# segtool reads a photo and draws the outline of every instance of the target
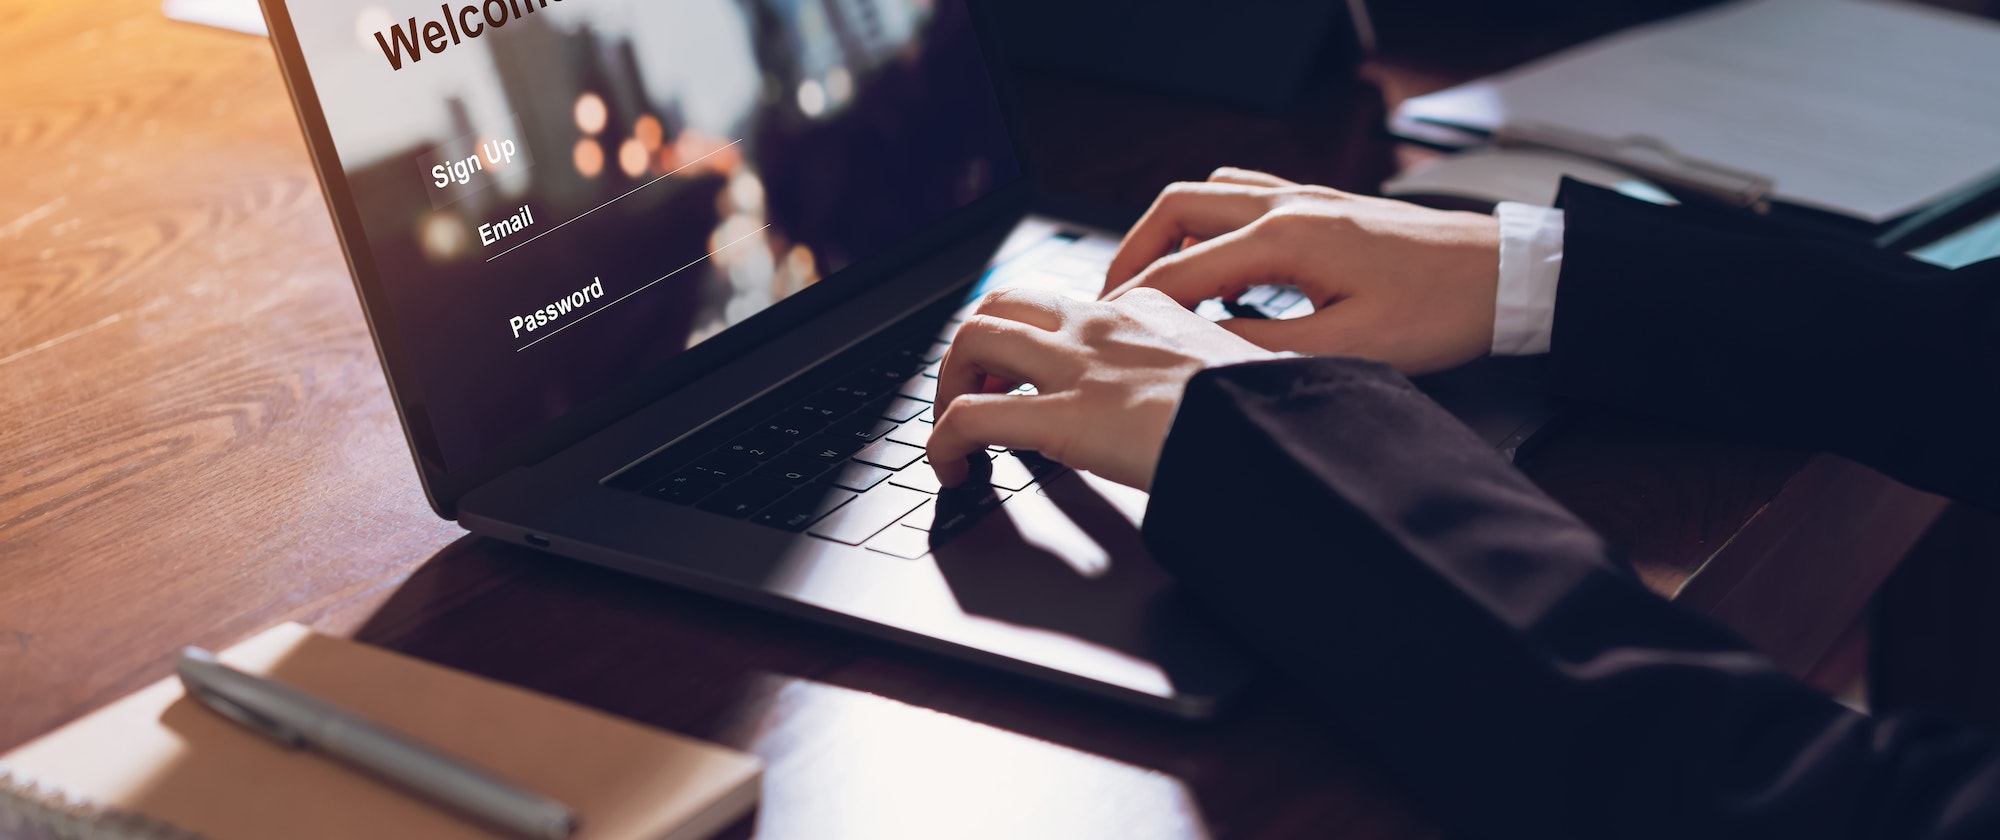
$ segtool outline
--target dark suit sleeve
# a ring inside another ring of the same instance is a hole
[[[1462,836],[1543,838],[2000,838],[2000,754],[1986,736],[1920,717],[1868,718],[1786,678],[1730,633],[1655,596],[1612,562],[1595,534],[1385,365],[1346,359],[1299,359],[1212,369],[1192,379],[1162,455],[1144,528],[1147,543],[1188,592],[1255,651],[1311,689],[1341,728],[1376,752]]]
[[[1753,227],[1675,208],[1663,208],[1570,181],[1560,197],[1567,217],[1550,359],[1551,388],[1557,393],[1764,441],[1840,453],[1914,486],[1992,509],[2000,509],[2000,259],[1949,271],[1860,245],[1793,238],[1771,226]]]

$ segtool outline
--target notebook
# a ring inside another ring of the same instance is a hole
[[[260,838],[490,838],[503,836],[315,753],[285,749],[199,706],[171,676],[0,757],[0,837]],[[646,727],[521,689],[286,623],[221,653],[224,663],[287,683],[439,748],[509,781],[569,805],[581,817],[575,840],[695,840],[728,827],[757,805],[762,767],[754,756]]]
[[[1874,0],[1744,0],[1622,32],[1501,74],[1406,101],[1392,118],[1392,131],[1403,137],[1447,146],[1470,145],[1504,125],[1547,124],[1610,139],[1651,136],[1686,156],[1771,177],[1778,200],[1879,224],[1944,198],[2000,169],[2000,99],[1991,80],[2000,78],[2000,22],[1931,7]]]

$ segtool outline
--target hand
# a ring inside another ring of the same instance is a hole
[[[960,328],[940,368],[935,426],[929,441],[929,458],[942,484],[955,487],[969,477],[967,458],[990,444],[1037,452],[1056,461],[1140,489],[1148,488],[1187,381],[1206,367],[1278,357],[1194,314],[1157,291],[1138,289],[1112,302],[1079,301],[1051,292],[1005,288],[990,294]],[[1024,382],[1038,389],[1034,395],[1005,394]]]
[[[1386,361],[1408,374],[1428,373],[1461,365],[1487,353],[1492,343],[1499,260],[1499,221],[1486,215],[1433,210],[1394,200],[1354,195],[1323,187],[1300,185],[1268,174],[1224,168],[1205,181],[1169,185],[1124,240],[1107,274],[1104,299],[1114,300],[1140,287],[1156,288],[1188,308],[1214,296],[1231,298],[1258,284],[1296,285],[1318,308],[1311,316],[1288,320],[1233,319],[1222,326],[1265,348],[1313,354],[1358,356]]]

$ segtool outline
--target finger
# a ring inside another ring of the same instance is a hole
[[[1060,329],[1067,316],[1068,307],[1074,303],[1071,299],[1057,292],[1036,289],[1004,288],[987,293],[974,312],[1023,323],[1040,329],[1052,331]]]
[[[969,475],[968,457],[990,445],[998,445],[1014,449],[1037,451],[1049,449],[1061,420],[1050,396],[975,394],[961,397],[937,417],[928,442],[929,459],[940,483],[950,488],[962,484]]]
[[[1246,186],[1273,188],[1297,187],[1298,183],[1264,172],[1234,167],[1221,167],[1213,171],[1207,180],[1211,182],[1236,184]]]
[[[1374,327],[1381,322],[1379,316],[1366,311],[1366,307],[1343,303],[1334,303],[1304,317],[1281,320],[1238,318],[1221,322],[1220,326],[1265,349],[1315,355],[1360,356],[1384,360],[1390,349],[1369,337],[1379,332]]]
[[[1191,308],[1203,300],[1215,297],[1235,297],[1254,285],[1267,282],[1289,283],[1292,271],[1286,262],[1285,250],[1275,246],[1260,228],[1253,225],[1207,241],[1181,252],[1161,259],[1125,284],[1107,295],[1105,300],[1115,300],[1134,289],[1143,287],[1157,289],[1184,306]]]
[[[1012,383],[1032,383],[1038,387],[1061,388],[1074,381],[1073,372],[1077,363],[1059,335],[1021,322],[980,314],[967,320],[958,332],[939,370],[936,405],[937,414],[942,414],[957,397],[985,392],[988,377]]]
[[[1415,376],[1448,370],[1465,364],[1485,354],[1491,341],[1468,341],[1426,330],[1420,326],[1398,321],[1378,307],[1351,301],[1335,304],[1305,317],[1280,321],[1236,319],[1223,322],[1220,326],[1265,349],[1320,355],[1361,357],[1387,363],[1406,375]]]
[[[1334,310],[1330,309],[1306,317],[1282,320],[1271,320],[1252,318],[1236,318],[1220,322],[1221,327],[1267,350],[1315,354],[1323,352],[1321,345],[1322,331],[1340,329],[1332,317]]]
[[[1235,184],[1191,182],[1170,185],[1126,235],[1107,272],[1105,291],[1120,287],[1155,261],[1172,252],[1188,239],[1210,239],[1251,224],[1271,207],[1269,200],[1256,188]]]

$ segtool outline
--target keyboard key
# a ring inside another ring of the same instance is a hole
[[[898,424],[894,422],[871,416],[856,415],[833,425],[825,433],[828,437],[840,439],[849,439],[865,443],[874,441],[894,430]]]
[[[924,402],[898,397],[886,402],[880,412],[881,418],[901,423],[911,420],[929,409],[930,405]]]
[[[717,513],[735,518],[745,518],[784,496],[792,489],[790,485],[779,481],[752,476],[741,479],[724,487],[699,504],[699,509]]]
[[[860,545],[928,500],[928,496],[903,488],[887,486],[865,494],[842,506],[811,527],[808,534],[852,545]]]
[[[817,520],[855,498],[857,494],[847,490],[823,486],[812,486],[795,491],[767,508],[752,520],[758,524],[794,532],[802,531]]]
[[[1062,465],[1034,451],[1026,450],[1017,450],[1013,453],[1039,479],[1046,478],[1063,468]]]
[[[969,484],[947,490],[938,495],[929,528],[932,532],[944,536],[953,535],[968,528],[986,515],[999,508],[1013,494],[988,487]]]
[[[934,379],[938,378],[941,372],[942,360],[926,365],[921,375]]]
[[[795,410],[821,418],[829,423],[836,421],[849,414],[855,406],[846,404],[824,404],[815,397],[808,397],[797,406]]]
[[[890,480],[892,484],[930,494],[938,494],[943,488],[937,480],[935,472],[927,462],[897,472]]]
[[[906,422],[887,435],[883,439],[917,447],[927,447],[934,425],[918,422]]]
[[[682,505],[691,505],[723,486],[723,481],[708,475],[689,471],[683,471],[669,477],[656,486],[644,491],[644,495]]]
[[[899,383],[899,379],[886,376],[876,372],[865,370],[852,375],[837,386],[858,399],[862,403],[893,393]]]
[[[884,440],[880,440],[868,445],[852,456],[855,461],[866,464],[871,464],[891,470],[901,470],[925,456],[924,448]]]
[[[725,446],[723,450],[744,454],[758,460],[768,459],[791,447],[795,441],[786,437],[773,434],[761,429],[754,429]]]
[[[966,456],[967,461],[973,463],[974,477],[983,478],[984,474],[982,470],[988,469],[989,465],[979,463],[975,460],[983,456],[989,462],[995,456],[993,452],[986,450],[982,450]],[[931,463],[928,454],[923,461],[927,464]]]
[[[701,457],[690,467],[692,471],[710,476],[725,482],[729,481],[749,473],[757,464],[757,459],[745,454],[724,449],[709,453]]]
[[[802,454],[795,454],[781,457],[765,463],[754,471],[753,475],[779,480],[791,484],[802,484],[820,475],[832,467],[830,463]]]
[[[931,530],[935,509],[935,501],[927,503],[907,514],[898,523],[899,525],[926,531]]]
[[[922,352],[921,357],[926,363],[934,363],[940,361],[945,355],[949,346],[945,343],[932,343],[927,350]]]
[[[1310,298],[1301,297],[1290,306],[1271,315],[1273,320],[1288,320],[1308,316],[1317,310]]]
[[[904,382],[898,393],[905,398],[931,403],[936,402],[938,383],[937,379],[920,376],[916,376]]]
[[[931,536],[928,532],[896,525],[885,529],[866,543],[865,547],[874,551],[909,560],[919,559],[930,552],[930,540]]]
[[[821,483],[860,492],[868,491],[888,478],[895,473],[880,467],[866,464],[849,462],[820,477]]]
[[[844,387],[837,385],[814,394],[805,400],[804,405],[811,408],[832,410],[843,414],[856,408],[866,401],[862,396]]]
[[[1270,285],[1252,287],[1237,298],[1235,302],[1244,306],[1257,307],[1269,301],[1281,292],[1281,287]]]
[[[1039,478],[1015,453],[998,454],[993,458],[991,475],[987,479],[988,483],[995,487],[1012,491],[1024,490]]]
[[[838,437],[822,434],[807,442],[795,453],[821,461],[830,465],[841,463],[849,456],[866,444],[866,441],[854,436],[844,436]]]
[[[903,370],[892,364],[877,363],[861,370],[843,382],[866,383],[878,388],[886,384],[891,387],[899,384],[910,375],[910,371]]]
[[[926,364],[915,349],[900,349],[886,355],[870,366],[871,370],[879,371],[898,380],[919,372]]]
[[[1265,319],[1269,316],[1256,307],[1225,299],[1203,300],[1197,307],[1196,314],[1206,319],[1219,322],[1225,320],[1242,318],[1257,319]]]
[[[759,426],[758,431],[796,442],[806,439],[825,425],[802,421],[804,418],[792,416],[779,416]]]
[[[1259,309],[1270,315],[1277,315],[1305,298],[1296,288],[1288,287],[1282,287],[1276,295],[1264,302],[1258,305]]]
[[[816,431],[825,427],[842,416],[845,412],[836,412],[828,408],[815,408],[797,407],[781,414],[777,422],[806,427],[810,431]]]
[[[935,406],[931,409],[926,411],[918,418],[922,423],[935,424]]]

